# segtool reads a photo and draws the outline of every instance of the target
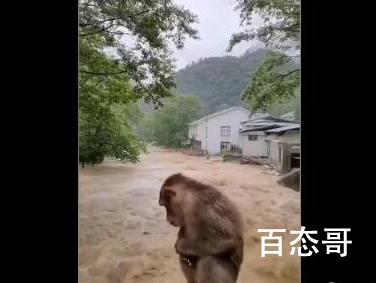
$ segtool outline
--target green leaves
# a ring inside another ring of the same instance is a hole
[[[296,121],[300,121],[300,96],[298,91],[295,91],[296,94],[293,97],[286,99],[281,100],[280,102],[273,105],[269,107],[266,111],[268,113],[272,115],[279,116],[283,114],[285,114],[292,111],[294,112],[295,120]]]
[[[170,99],[164,104],[163,108],[157,110],[145,118],[142,131],[144,135],[146,135],[148,139],[153,141],[162,146],[172,147],[176,147],[180,146],[182,141],[185,141],[188,137],[188,123],[198,118],[201,113],[201,107],[196,97],[190,96],[178,96]]]
[[[133,162],[138,161],[138,156],[145,148],[145,143],[133,133],[126,121],[130,120],[129,115],[133,115],[130,105],[126,106],[119,104],[114,105],[91,108],[89,112],[80,112],[79,119],[79,156],[80,162],[96,164],[102,162],[105,157],[111,157],[122,160],[127,160]]]
[[[79,156],[80,162],[96,164],[102,162],[105,157],[109,157],[136,162],[140,153],[145,149],[145,145],[138,137],[134,135],[127,121],[135,122],[135,116],[138,111],[134,102],[137,98],[127,75],[123,73],[109,76],[93,76],[81,71],[79,78],[79,130],[80,136],[79,143]],[[96,50],[85,41],[80,44],[82,49],[93,54],[92,61],[88,62],[92,69],[102,70],[115,64],[113,61],[104,54]]]
[[[262,61],[266,50],[260,49],[253,52],[247,52],[243,55],[239,57],[230,56],[205,58],[191,64],[177,73],[176,78],[176,82],[177,86],[176,93],[181,94],[193,94],[197,96],[202,104],[204,115],[208,115],[217,111],[238,105],[243,105],[240,94],[248,84],[250,79],[249,74],[255,72]]]
[[[237,0],[238,4],[235,8],[240,11],[241,24],[246,27],[244,30],[233,35],[230,41],[228,49],[229,51],[237,44],[242,41],[258,40],[264,43],[268,48],[275,49],[282,49],[299,48],[300,34],[300,0]],[[262,25],[254,25],[252,21],[255,14],[261,17]]]
[[[79,48],[79,138],[80,162],[96,164],[102,162],[106,156],[126,161],[136,162],[140,153],[145,149],[145,144],[133,131],[132,126],[136,124],[141,116],[135,103],[140,99],[160,105],[162,98],[172,96],[170,90],[174,85],[173,81],[174,67],[168,42],[172,40],[178,48],[182,48],[186,36],[197,38],[197,31],[190,26],[196,21],[196,17],[190,12],[174,4],[169,0],[105,0],[82,0],[79,5],[79,31],[80,35]],[[104,50],[110,49],[116,52],[116,57],[111,57]]]
[[[227,50],[231,51],[234,46],[243,41],[258,40],[264,43],[266,47],[272,50],[277,50],[284,51],[288,50],[299,49],[300,45],[300,0],[237,0],[238,4],[236,8],[240,11],[241,22],[245,29],[239,33],[233,34]],[[249,101],[253,111],[260,109],[264,110],[274,104],[294,96],[294,92],[299,85],[299,68],[291,68],[291,57],[283,54],[268,54],[257,71],[253,74],[252,81],[246,88],[243,94],[243,98]],[[255,14],[259,15],[262,21],[262,25],[255,25],[252,21]]]
[[[135,85],[134,89],[137,93],[137,97],[143,97],[146,102],[152,102],[158,105],[161,98],[171,96],[170,88],[174,87],[173,77],[174,67],[169,46],[171,40],[177,48],[183,48],[186,37],[198,38],[197,31],[190,26],[197,21],[197,17],[188,10],[174,4],[169,0],[157,0],[153,1],[145,0],[113,0],[109,1],[97,0],[89,0],[80,2],[80,39],[82,43],[88,42],[92,48],[96,48],[98,52],[106,48],[113,48],[119,57],[117,65],[97,65],[89,64],[99,59],[96,53],[86,52],[80,45],[80,71],[92,75],[109,75],[121,72],[126,73]]]
[[[261,65],[253,75],[252,77],[252,81],[244,90],[242,98],[248,100],[251,106],[252,112],[259,109],[266,110],[269,106],[294,96],[294,92],[299,85],[300,81],[299,74],[299,69],[289,64],[291,57],[280,53],[273,53],[275,54],[270,54],[265,57]]]

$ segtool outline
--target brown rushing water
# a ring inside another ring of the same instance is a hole
[[[79,269],[80,283],[113,283],[117,282],[142,283],[185,283],[185,279],[180,269],[174,247],[177,230],[166,222],[164,209],[158,205],[158,196],[161,183],[172,173],[180,172],[204,182],[215,186],[231,198],[238,206],[243,215],[246,225],[244,260],[238,283],[298,283],[300,275],[300,257],[290,255],[291,247],[289,242],[295,239],[297,235],[290,235],[289,230],[300,230],[300,198],[299,193],[279,186],[273,173],[264,167],[255,165],[243,165],[221,161],[219,157],[212,157],[208,160],[203,157],[188,156],[178,152],[159,151],[152,148],[148,154],[143,155],[140,162],[136,164],[125,164],[114,161],[107,161],[100,165],[80,170],[79,205]],[[286,233],[277,234],[283,237],[283,256],[271,255],[261,258],[261,236],[266,235],[258,233],[256,229],[278,229],[286,229]]]

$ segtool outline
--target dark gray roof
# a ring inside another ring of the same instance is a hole
[[[296,130],[300,129],[300,125],[298,124],[293,124],[291,125],[286,126],[270,129],[265,131],[265,133],[271,134],[273,133],[278,134],[282,134],[287,131],[290,130]]]
[[[257,131],[264,131],[277,128],[282,126],[277,124],[273,124],[271,125],[267,125],[256,127],[251,128],[242,130],[240,130],[240,133],[250,132]]]
[[[240,106],[234,106],[211,114],[194,121],[188,124],[189,125],[191,125],[196,124],[211,118],[215,116],[219,115],[236,110],[240,110],[246,112],[244,113],[250,114],[250,111]]]
[[[250,117],[252,118],[246,121],[241,122],[241,124],[251,123],[266,122],[273,122],[296,123],[296,122],[286,119],[285,119],[267,114],[266,114],[262,116]]]
[[[267,120],[271,121],[280,122],[293,123],[293,121],[286,119],[282,119],[284,118],[277,117],[270,115],[268,115],[268,116],[260,118],[260,120]]]

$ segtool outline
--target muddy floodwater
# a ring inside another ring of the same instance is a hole
[[[298,235],[290,235],[290,230],[300,230],[300,196],[298,192],[279,186],[276,182],[277,178],[272,171],[262,166],[224,162],[218,157],[205,158],[185,155],[179,152],[162,151],[154,148],[142,156],[138,164],[125,164],[115,161],[107,161],[95,167],[88,166],[80,170],[79,191],[79,283],[186,283],[178,263],[178,258],[174,251],[177,229],[167,223],[164,209],[158,205],[158,195],[161,184],[171,174],[180,172],[216,187],[231,198],[238,206],[246,223],[244,259],[238,283],[298,283],[300,275],[300,257],[291,254],[291,243]],[[266,233],[258,233],[257,229],[286,229],[286,233],[273,233],[277,236],[282,236],[282,257],[275,255],[267,255],[261,258],[261,236],[266,236]]]

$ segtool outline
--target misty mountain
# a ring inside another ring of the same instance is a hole
[[[194,95],[198,97],[203,107],[204,115],[209,114],[232,106],[239,105],[245,106],[245,103],[241,101],[241,93],[250,81],[250,76],[257,68],[260,64],[264,56],[268,51],[264,49],[259,49],[253,52],[248,50],[244,55],[239,57],[231,56],[204,58],[190,64],[186,67],[178,71],[175,78],[176,86],[176,93],[183,95]]]
[[[241,100],[241,95],[246,86],[250,83],[252,73],[256,71],[266,53],[271,51],[263,49],[250,49],[239,57],[232,56],[214,57],[204,58],[190,64],[177,72],[175,79],[176,87],[175,94],[180,95],[194,95],[198,98],[203,108],[203,115],[207,115],[220,110],[233,106],[242,106],[249,109],[249,104]],[[268,112],[274,115],[280,115],[290,111],[294,110],[299,117],[300,113],[300,96],[295,96],[269,108]],[[153,110],[155,106],[141,102],[139,103],[140,109],[144,112],[148,112]],[[290,68],[291,63],[290,66],[281,69]]]

